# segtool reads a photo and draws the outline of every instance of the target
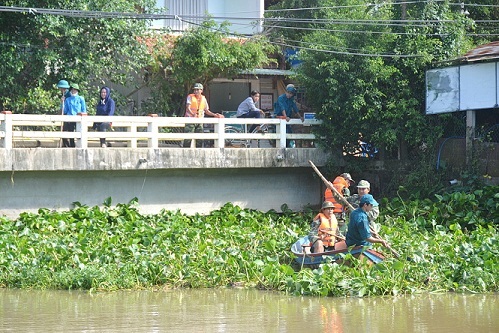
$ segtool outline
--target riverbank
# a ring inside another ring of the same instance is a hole
[[[339,296],[387,295],[408,294],[428,291],[497,292],[498,288],[499,265],[497,258],[499,254],[497,230],[493,223],[475,223],[473,228],[455,223],[445,224],[426,217],[413,208],[419,205],[411,203],[383,202],[379,221],[382,226],[380,234],[402,255],[399,259],[390,257],[390,251],[384,251],[389,259],[371,268],[354,261],[354,268],[335,265],[323,265],[320,269],[295,271],[292,266],[293,259],[289,249],[299,236],[307,233],[314,211],[295,213],[284,209],[283,213],[255,211],[228,204],[208,215],[186,215],[179,212],[163,211],[158,214],[146,215],[139,213],[137,202],[111,207],[109,200],[104,208],[79,206],[67,211],[57,212],[41,208],[37,214],[23,213],[15,220],[4,218],[0,219],[0,286],[10,288],[106,290],[156,288],[208,288],[226,286],[243,286],[282,291],[297,294]],[[448,213],[444,220],[449,221],[454,218]]]

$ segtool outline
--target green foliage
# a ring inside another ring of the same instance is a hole
[[[154,36],[154,46],[151,50],[155,59],[155,64],[149,68],[149,85],[154,87],[152,94],[154,100],[149,107],[162,110],[167,109],[182,115],[184,110],[180,101],[184,101],[185,97],[191,89],[194,82],[199,82],[205,84],[217,77],[235,77],[242,71],[252,69],[271,62],[268,56],[273,49],[265,38],[256,36],[251,38],[234,38],[229,32],[227,23],[217,24],[212,20],[207,20],[199,26],[185,32],[176,39],[162,39]]]
[[[59,109],[59,91],[54,86],[61,78],[80,85],[81,93],[87,100],[89,111],[92,111],[93,100],[97,100],[99,86],[112,83],[123,85],[131,85],[145,66],[149,63],[149,57],[144,45],[139,42],[138,37],[144,33],[148,24],[147,20],[131,20],[108,18],[87,18],[31,13],[0,12],[0,49],[2,56],[2,69],[0,73],[0,110],[11,110],[17,113],[57,113]],[[43,2],[31,0],[16,1],[6,0],[2,5],[7,6],[34,8],[56,8],[60,9],[136,13],[143,8],[153,8],[155,3],[151,0],[113,1],[95,0],[91,1],[77,0],[70,1],[48,0]]]
[[[354,0],[336,1],[324,0],[312,3],[314,7],[325,7],[319,11],[298,11],[296,17],[329,20],[330,24],[309,23],[309,26],[299,25],[313,30],[300,30],[296,33],[292,30],[277,29],[275,33],[290,38],[294,34],[313,47],[300,50],[299,56],[304,62],[298,69],[298,78],[308,91],[314,91],[314,97],[309,100],[320,118],[324,121],[319,133],[324,137],[323,145],[328,148],[345,147],[348,153],[354,153],[358,140],[368,141],[378,147],[389,150],[399,146],[400,142],[408,142],[410,149],[418,149],[422,142],[431,147],[441,135],[443,124],[430,123],[430,118],[424,115],[425,73],[431,62],[456,57],[472,46],[465,37],[465,32],[470,26],[470,21],[450,8],[447,3],[408,4],[405,16],[407,24],[390,25],[380,24],[366,24],[365,22],[387,22],[400,18],[400,5],[369,6],[367,1]],[[278,7],[291,8],[299,2],[301,7],[311,7],[312,1],[282,1]],[[409,20],[433,20],[446,23],[431,24],[423,26]],[[286,14],[294,18],[295,11]],[[327,10],[328,5],[336,7]],[[413,54],[417,57],[405,57]]]
[[[453,192],[436,195],[434,200],[427,199],[421,200],[414,200],[406,202],[399,198],[392,200],[386,207],[386,214],[402,217],[409,221],[412,220],[420,227],[426,228],[430,230],[438,226],[444,226],[449,229],[452,226],[469,230],[473,230],[479,227],[485,227],[489,225],[495,226],[499,225],[499,186],[487,186],[482,189],[469,192]]]
[[[76,203],[74,209],[60,213],[41,208],[37,214],[22,213],[16,221],[2,220],[0,227],[0,286],[27,288],[90,289],[109,290],[135,288],[145,288],[164,285],[172,287],[213,287],[237,284],[256,285],[260,283],[261,272],[271,265],[281,262],[290,262],[289,243],[298,236],[292,230],[301,228],[303,223],[312,217],[297,213],[282,215],[270,212],[266,214],[257,211],[245,210],[229,204],[207,216],[187,216],[178,212],[164,211],[156,215],[141,215],[135,201],[110,208],[110,199],[106,199],[106,203],[103,208],[89,207]],[[278,238],[267,236],[279,234]]]
[[[424,201],[405,202],[399,201],[383,202],[382,214],[379,219],[382,226],[381,234],[402,256],[398,259],[389,257],[382,263],[371,267],[347,254],[352,267],[327,262],[316,269],[295,270],[290,248],[299,236],[307,233],[314,212],[296,213],[289,211],[281,214],[271,211],[265,213],[238,207],[229,203],[207,215],[185,215],[179,212],[163,211],[154,215],[144,215],[139,212],[136,200],[112,208],[110,197],[103,207],[87,207],[75,202],[75,209],[59,212],[41,208],[37,214],[23,213],[15,220],[0,218],[0,286],[15,288],[37,288],[109,290],[126,289],[188,287],[195,288],[241,286],[283,291],[298,295],[343,296],[358,297],[380,295],[392,295],[447,290],[482,292],[498,292],[499,265],[497,259],[499,252],[497,232],[499,198],[495,187],[473,194],[457,193],[439,198],[436,202]]]
[[[458,119],[451,115],[425,116],[425,71],[439,63],[456,59],[475,46],[472,35],[475,28],[474,20],[489,18],[493,19],[497,13],[496,9],[474,7],[470,15],[463,14],[460,7],[447,1],[436,1],[405,3],[397,2],[378,4],[363,0],[318,0],[282,0],[271,9],[300,8],[321,8],[312,10],[270,12],[268,15],[282,18],[281,26],[292,27],[288,29],[275,27],[271,32],[272,37],[297,46],[302,64],[297,70],[297,79],[306,90],[314,94],[307,101],[323,124],[316,130],[321,139],[320,145],[328,151],[346,152],[345,161],[350,169],[365,169],[364,160],[357,158],[348,158],[358,150],[359,140],[371,143],[383,153],[383,158],[388,160],[400,158],[403,162],[400,166],[408,174],[429,164],[425,156],[436,156],[435,146],[438,140],[452,131]],[[400,177],[394,185],[404,184],[404,177]],[[339,156],[333,154],[333,163],[337,163]]]

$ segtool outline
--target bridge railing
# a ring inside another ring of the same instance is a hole
[[[100,147],[99,141],[101,137],[112,143],[114,147],[128,147],[132,148],[143,147],[153,148],[166,147],[180,147],[185,140],[192,140],[191,148],[196,147],[196,140],[203,141],[205,147],[223,148],[228,147],[249,147],[248,143],[254,141],[269,143],[271,147],[286,148],[286,141],[294,140],[298,142],[297,147],[304,148],[314,147],[315,136],[311,130],[311,126],[318,125],[320,121],[313,119],[302,121],[298,119],[291,119],[288,123],[285,119],[265,118],[258,119],[222,118],[196,118],[174,117],[140,116],[94,116],[82,115],[74,116],[52,115],[14,114],[3,111],[0,115],[0,148],[39,147],[59,147],[62,139],[75,139],[76,148]],[[112,130],[105,132],[92,131],[93,122],[112,122]],[[200,124],[203,129],[202,133],[185,133],[184,129],[187,124]],[[269,130],[259,133],[247,133],[245,129],[254,124],[260,125]],[[62,132],[62,126],[64,122],[76,122],[76,132]],[[292,133],[287,132],[287,125],[292,125]]]

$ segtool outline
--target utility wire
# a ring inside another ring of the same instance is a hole
[[[355,5],[343,5],[333,6],[311,7],[294,8],[272,9],[268,9],[264,11],[270,13],[279,12],[304,11],[335,9],[353,8],[366,7],[373,7],[392,6],[397,5],[418,4],[422,4],[443,2],[447,0],[428,0],[424,1],[418,0],[420,1],[400,1],[388,3],[371,3]],[[452,6],[467,7],[482,7],[499,8],[499,5],[477,4],[461,2],[462,3],[448,3]]]
[[[266,10],[266,12],[298,11],[309,10],[335,9],[351,8],[368,7],[376,7],[396,5],[406,4],[419,3],[426,3],[432,0],[427,0],[425,1],[411,1],[403,2],[387,3],[389,4],[383,3],[378,4],[376,3],[371,3],[355,5],[340,5],[334,6],[312,7],[294,8],[284,9],[280,9]],[[440,2],[445,0],[434,0],[431,2]]]
[[[325,19],[290,18],[278,17],[255,17],[221,16],[199,15],[180,15],[161,13],[157,14],[117,12],[89,11],[77,10],[53,9],[4,6],[0,6],[0,12],[11,12],[26,13],[34,15],[38,14],[55,15],[71,17],[90,18],[140,19],[157,20],[162,19],[171,20],[194,19],[205,19],[209,18],[219,20],[238,20],[261,21],[281,21],[303,23],[333,23],[338,24],[342,23],[347,24],[377,24],[392,25],[396,23],[406,24],[409,23],[441,23],[452,22],[452,20],[396,20],[392,19],[382,20],[367,20]],[[474,22],[498,23],[499,20],[477,20]],[[326,8],[336,8],[334,7],[318,7],[309,9]],[[286,11],[295,10],[299,9],[286,9]],[[272,10],[267,10],[264,12],[272,12]],[[499,5],[493,7],[499,8]]]
[[[291,45],[286,43],[276,42],[269,42],[272,44],[288,47],[319,52],[337,54],[355,56],[381,57],[390,58],[411,58],[422,57],[422,55],[416,55],[396,54],[375,54],[369,53],[349,52],[339,51],[319,49],[307,47],[300,47],[295,45]]]
[[[437,36],[445,36],[448,34],[434,33],[423,34],[421,33],[404,32],[386,31],[381,31],[359,30],[354,30],[332,29],[321,29],[301,27],[287,26],[268,26],[270,25],[262,25],[266,28],[289,29],[296,30],[315,31],[324,32],[347,33],[375,34],[379,34],[402,35],[409,35],[414,36],[414,35]]]
[[[402,26],[410,24],[413,26],[415,25],[411,23],[421,23],[421,26],[425,26],[425,24],[432,23],[444,23],[455,22],[455,20],[427,20],[415,19],[413,20],[409,19],[405,20],[389,19],[351,19],[353,20],[345,19],[338,19],[334,18],[320,19],[295,18],[281,17],[276,17],[274,18],[266,18],[262,21],[275,22],[297,23],[320,24],[345,24],[368,25],[389,25]],[[479,23],[499,23],[499,20],[473,20],[474,22]]]
[[[310,42],[293,40],[287,39],[279,39],[275,42],[277,43],[281,42],[282,43],[286,42],[287,43],[295,43],[307,45],[312,46],[318,46],[326,48],[333,48],[333,46],[332,45],[328,45],[315,43]],[[341,46],[337,46],[337,48],[342,50],[360,52],[364,52],[364,50],[360,49],[350,48]],[[299,49],[303,48],[300,46],[295,47]],[[392,54],[394,56],[399,54]]]
[[[187,19],[206,19],[208,18],[217,19],[254,20],[261,20],[261,17],[250,18],[246,17],[222,16],[196,15],[182,15],[182,17],[174,14],[170,14],[162,13],[158,14],[117,12],[91,11],[76,10],[54,9],[36,8],[20,7],[0,6],[0,12],[9,12],[26,13],[34,15],[40,14],[84,18],[95,18],[100,19],[104,18],[127,19],[135,19],[154,20],[163,19],[178,20],[186,18]]]
[[[169,14],[150,14],[130,13],[110,12],[92,11],[70,10],[15,7],[0,6],[0,12],[18,12],[31,14],[35,15],[38,14],[59,15],[73,17],[100,18],[140,19],[150,19],[155,20],[162,19],[183,21],[188,24],[202,26],[188,19],[204,19],[208,18],[219,19],[235,19],[246,20],[250,19],[256,22],[270,20],[272,19],[254,18],[218,17],[191,15],[180,16]],[[276,25],[269,25],[263,24],[264,27],[272,29],[283,29],[306,30],[321,31],[328,32],[382,34],[411,35],[421,35],[418,33],[395,32],[387,31],[346,30],[320,29],[301,27],[291,27]],[[369,54],[360,52],[352,53],[340,51],[328,50],[323,50],[315,48],[308,48],[295,46],[279,42],[272,42],[273,44],[322,52],[351,55],[391,57],[420,57],[418,55]],[[380,20],[353,20],[352,22],[345,20],[344,21],[338,20],[339,23],[346,24],[364,24],[389,25],[389,22],[396,22],[396,20],[387,20],[386,23]],[[496,36],[499,34],[466,34],[470,36]],[[435,21],[413,20],[413,22],[441,23],[443,21]],[[227,33],[239,37],[248,37],[243,35],[229,32]],[[428,36],[445,36],[445,34],[424,34]],[[487,23],[495,23],[499,22],[495,20],[483,20]],[[338,8],[336,7],[316,7],[312,9],[323,8]],[[408,20],[399,20],[403,23],[412,22]],[[420,1],[406,2],[407,3],[421,3]],[[314,23],[315,19],[309,22]],[[316,46],[325,46],[320,44]],[[243,25],[241,22],[237,24]],[[395,4],[402,4],[398,2]],[[283,19],[278,20],[283,21]]]

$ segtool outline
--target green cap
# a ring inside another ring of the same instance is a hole
[[[369,182],[365,180],[361,180],[361,182],[360,180],[357,186],[357,188],[370,188],[370,184]]]
[[[321,210],[323,209],[330,208],[334,208],[334,204],[333,203],[329,201],[324,201],[326,202],[323,202],[321,209]]]
[[[64,88],[66,89],[70,87],[68,82],[65,80],[60,80],[57,85],[58,88]]]

